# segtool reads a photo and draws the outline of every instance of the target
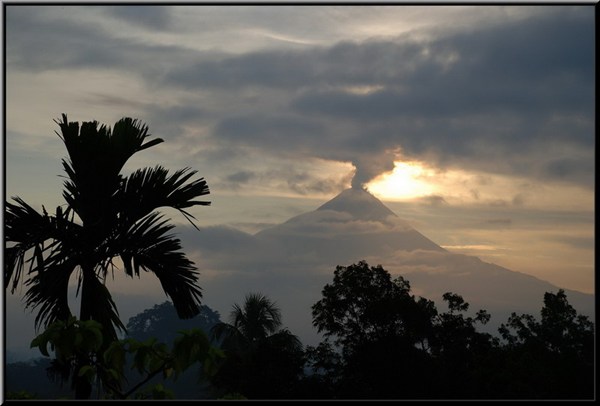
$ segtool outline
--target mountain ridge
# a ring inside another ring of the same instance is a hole
[[[396,217],[398,216],[380,201],[380,200],[365,189],[354,188],[350,188],[344,190],[336,196],[316,209],[318,211],[329,210],[346,212],[352,215],[354,218],[366,220],[376,220],[383,221],[390,217]]]
[[[483,261],[477,257],[448,251],[421,234],[389,209],[374,196],[364,190],[345,190],[314,210],[303,213],[252,235],[221,227],[196,231],[190,244],[198,249],[203,266],[212,276],[206,283],[206,299],[224,312],[231,306],[225,297],[210,293],[226,290],[230,296],[242,297],[249,291],[262,292],[277,301],[286,317],[288,327],[310,345],[318,343],[319,337],[312,327],[311,307],[320,297],[320,293],[326,283],[331,283],[332,272],[339,266],[346,266],[364,260],[372,266],[380,265],[394,277],[401,276],[410,283],[412,294],[432,300],[441,308],[445,305],[441,295],[447,292],[459,294],[470,304],[469,313],[485,308],[493,317],[482,329],[494,334],[501,323],[505,323],[512,312],[539,317],[545,291],[557,292],[560,288],[539,278]],[[565,289],[569,302],[580,314],[595,317],[595,295]]]

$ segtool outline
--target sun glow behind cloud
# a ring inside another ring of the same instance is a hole
[[[432,175],[429,170],[416,161],[410,161],[404,162],[396,161],[394,171],[381,175],[368,184],[368,188],[370,192],[384,199],[391,199],[396,200],[410,199],[433,194],[435,191],[435,187],[424,179]]]
[[[511,176],[454,168],[441,169],[432,167],[421,161],[395,161],[395,166],[393,170],[377,177],[366,185],[369,191],[384,201],[414,201],[418,200],[422,203],[446,203],[454,206],[471,205],[493,208],[500,212],[511,207],[565,211],[576,210],[588,210],[593,207],[594,195],[593,191],[583,187],[562,182],[538,180],[517,176]]]

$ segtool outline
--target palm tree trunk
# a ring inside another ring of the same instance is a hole
[[[75,389],[75,399],[90,399],[92,391],[92,387],[90,383],[85,376],[77,376],[78,368],[73,377]]]
[[[92,313],[93,303],[94,299],[91,290],[91,284],[94,282],[95,276],[93,264],[92,266],[87,264],[82,266],[82,284],[81,291],[80,314],[80,320],[87,320],[92,319]]]
[[[93,265],[87,264],[82,266],[82,283],[81,292],[80,315],[80,320],[88,320],[92,318],[93,296],[90,291],[89,285],[92,283],[95,276]],[[80,368],[91,363],[88,354],[80,353],[77,358],[73,377],[73,381],[75,389],[75,399],[89,399],[92,391],[92,386],[85,375],[80,377],[79,372]]]

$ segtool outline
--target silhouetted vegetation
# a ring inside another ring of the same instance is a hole
[[[130,318],[127,324],[127,337],[140,341],[145,341],[152,338],[171,346],[181,330],[199,329],[208,335],[212,327],[220,321],[219,314],[206,305],[202,305],[199,314],[189,319],[180,319],[177,314],[172,302],[165,301]],[[203,366],[199,362],[197,365],[189,368],[181,373],[176,380],[169,382],[167,386],[176,399],[205,399],[211,396],[209,384]],[[125,372],[126,379],[131,382],[139,381],[142,377],[137,371],[131,369]],[[153,385],[159,384],[162,380],[162,376],[157,376],[148,382]]]
[[[296,336],[292,334],[286,329],[281,329],[281,314],[279,308],[268,298],[260,294],[248,294],[242,306],[235,304],[229,318],[230,323],[217,323],[212,330],[212,336],[220,342],[226,357],[211,380],[217,397],[226,397],[232,394],[240,394],[249,399],[268,399],[295,398],[297,385],[302,374],[304,361],[302,345]]]
[[[125,370],[133,368],[139,372],[127,386],[113,389],[109,380],[104,398],[147,398],[158,399],[175,397],[171,388],[177,383],[173,379],[194,364],[204,371],[185,383],[197,386],[206,397],[227,399],[594,399],[594,324],[570,305],[563,290],[545,293],[539,319],[533,316],[513,314],[500,328],[497,336],[478,331],[478,326],[487,323],[491,316],[485,311],[469,312],[469,306],[459,294],[444,293],[445,312],[438,310],[434,302],[411,294],[409,282],[402,277],[393,278],[381,265],[373,267],[362,261],[356,264],[336,267],[332,282],[323,288],[322,297],[313,307],[313,324],[323,334],[324,340],[316,346],[303,347],[296,336],[282,326],[281,311],[271,300],[260,294],[248,294],[242,306],[235,304],[227,323],[219,322],[217,314],[210,309],[199,319],[204,329],[211,325],[213,344],[222,350],[211,349],[207,336],[198,329],[180,332],[177,336],[186,344],[169,346],[143,334],[151,332],[166,337],[163,326],[177,329],[181,323],[167,301],[130,319],[128,325],[143,342],[130,338],[113,343],[102,364],[83,372],[91,377],[113,368],[120,380]],[[14,398],[37,397],[35,392],[19,388],[9,393]],[[154,376],[143,385],[135,384],[145,377]],[[78,350],[75,341],[65,347]],[[180,397],[192,400],[198,396]],[[95,340],[86,340],[88,347]]]
[[[500,369],[505,373],[496,378],[504,383],[503,387],[507,397],[542,398],[554,398],[558,399],[581,398],[591,399],[594,395],[594,370],[595,366],[594,325],[587,317],[577,314],[576,310],[569,304],[564,291],[559,290],[557,294],[545,293],[540,322],[530,315],[512,314],[507,323],[500,327],[499,332],[506,343]]]
[[[153,337],[162,342],[171,344],[177,336],[178,331],[194,328],[198,328],[208,334],[213,326],[221,322],[218,312],[205,305],[200,306],[200,312],[192,318],[186,319],[180,319],[177,315],[175,308],[171,302],[165,301],[130,318],[127,324],[127,337],[142,341]]]
[[[112,341],[108,346],[103,345],[102,325],[94,320],[81,320],[71,317],[67,322],[59,321],[50,324],[47,329],[32,341],[31,346],[38,347],[43,356],[50,356],[49,349],[54,352],[51,365],[47,370],[52,378],[66,382],[76,370],[79,378],[86,381],[95,392],[97,398],[108,399],[150,398],[157,399],[166,399],[173,398],[173,392],[160,382],[143,389],[155,376],[162,375],[163,380],[176,379],[193,364],[200,364],[207,376],[214,374],[217,362],[223,355],[220,350],[210,345],[208,337],[202,330],[195,328],[179,331],[171,347],[151,337],[143,342],[130,338]],[[131,382],[126,375],[126,370],[131,368],[136,370],[140,377],[137,381]],[[92,361],[77,370],[73,365],[85,356]]]
[[[136,153],[161,143],[161,138],[146,141],[150,135],[146,126],[130,118],[124,118],[116,122],[112,129],[96,122],[69,122],[63,113],[62,120],[55,120],[61,131],[60,135],[70,158],[61,160],[66,174],[63,193],[66,205],[56,207],[55,215],[50,215],[42,205],[42,214],[18,197],[13,198],[14,203],[6,202],[5,225],[5,289],[12,285],[12,293],[23,281],[27,287],[25,295],[26,306],[37,310],[36,328],[49,326],[56,322],[67,322],[73,317],[67,301],[70,277],[77,271],[78,291],[81,296],[80,320],[100,323],[101,346],[95,350],[103,353],[117,338],[117,331],[126,329],[119,318],[117,308],[104,282],[108,273],[116,269],[113,262],[117,256],[123,261],[125,274],[131,277],[140,275],[140,271],[152,272],[159,280],[166,294],[171,298],[180,318],[190,318],[199,313],[201,294],[194,265],[180,250],[180,241],[169,233],[174,226],[158,212],[157,208],[168,207],[176,209],[189,220],[194,219],[185,209],[210,202],[194,200],[210,192],[204,178],[191,180],[196,172],[186,168],[171,174],[161,166],[136,170],[127,177],[120,174],[127,161]],[[96,353],[79,352],[80,357],[70,363],[72,382],[78,399],[90,398],[91,388],[82,371],[93,365]]]
[[[138,346],[145,343],[147,349],[157,345],[166,348],[174,348],[175,340],[182,335],[181,331],[201,330],[206,335],[213,325],[220,321],[217,313],[207,306],[203,305],[199,314],[193,318],[184,320],[179,318],[171,302],[165,301],[130,318],[127,325],[129,342],[139,342]],[[181,369],[176,378],[172,372],[167,380],[161,372],[147,379],[149,375],[135,367],[134,353],[125,351],[123,374],[125,386],[130,389],[140,382],[145,383],[129,395],[130,398],[141,399],[149,398],[156,399],[172,397],[176,399],[203,399],[210,396],[203,362],[198,362],[185,369]],[[55,377],[56,369],[51,366],[57,362],[58,356],[53,359],[41,358],[28,362],[9,363],[6,367],[6,385],[9,390],[5,397],[12,399],[73,399],[73,394],[68,385],[64,385],[60,379],[48,379]],[[93,392],[92,398],[105,398],[113,396],[110,392],[97,387]],[[76,348],[73,342],[70,347]]]
[[[5,386],[5,399],[55,399],[72,397],[72,392],[69,387],[65,387],[49,379],[47,369],[51,367],[52,360],[48,358],[40,358],[26,362],[22,361],[6,364],[4,372]]]
[[[477,331],[476,325],[487,323],[491,316],[481,309],[472,317],[464,316],[469,306],[458,294],[446,293],[443,297],[449,311],[440,314],[432,301],[410,295],[410,284],[400,276],[394,280],[381,266],[371,267],[363,261],[346,267],[337,266],[332,284],[324,286],[323,297],[313,307],[313,324],[325,335],[325,342],[307,351],[309,363],[317,377],[309,379],[315,397],[338,398],[405,399],[592,399],[594,386],[594,327],[587,317],[579,315],[569,304],[563,291],[545,294],[540,323],[531,315],[513,316],[500,329],[501,338]]]

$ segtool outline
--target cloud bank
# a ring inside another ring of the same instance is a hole
[[[523,9],[491,8],[483,24],[449,28],[411,30],[399,35],[343,40],[332,44],[319,42],[298,47],[271,46],[233,53],[224,48],[198,50],[173,40],[191,28],[176,21],[182,18],[181,9],[117,6],[102,8],[108,21],[87,24],[84,7],[63,15],[39,8],[15,7],[7,10],[7,63],[9,71],[23,70],[35,73],[88,69],[134,74],[143,80],[145,89],[163,94],[181,94],[173,103],[145,101],[138,105],[139,116],[150,121],[150,128],[175,137],[175,142],[189,142],[192,128],[205,128],[204,133],[194,135],[199,144],[207,146],[192,156],[225,173],[216,180],[225,182],[246,169],[234,167],[240,154],[256,163],[265,155],[288,159],[293,165],[309,158],[350,163],[356,168],[352,184],[358,187],[394,168],[394,160],[404,158],[417,159],[441,168],[457,167],[485,172],[526,176],[534,180],[570,182],[592,189],[594,181],[594,25],[593,8],[583,6]],[[168,41],[141,41],[140,34],[149,28],[172,35]],[[256,23],[270,13],[282,14],[277,7],[248,11]],[[199,7],[186,10],[202,19],[215,10]],[[293,173],[280,175],[293,186]],[[139,95],[119,95],[132,103]]]

